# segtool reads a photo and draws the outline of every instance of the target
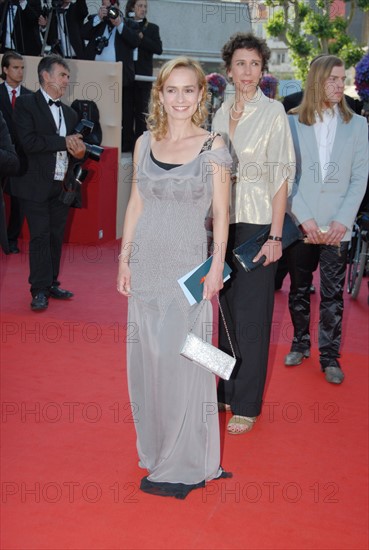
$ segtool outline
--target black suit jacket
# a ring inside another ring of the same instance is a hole
[[[8,92],[4,82],[0,86],[0,110],[1,110],[8,128],[11,139],[14,144],[15,142],[15,132],[13,118],[14,111],[12,107]],[[19,171],[18,169],[17,175],[21,175],[24,173],[26,164],[27,164],[25,155],[21,147],[16,143],[16,151],[18,155],[20,162]],[[20,96],[27,94],[33,94],[33,92],[21,85],[20,92]],[[9,179],[7,179],[5,188],[7,193],[11,194],[11,184]]]
[[[13,118],[17,144],[21,147],[24,152],[26,159],[25,173],[21,176],[11,179],[11,193],[18,197],[39,202],[47,200],[50,189],[50,184],[54,179],[54,175],[57,152],[67,150],[65,137],[59,136],[50,108],[40,90],[32,94],[28,94],[18,97],[15,107]],[[78,117],[75,111],[66,105],[62,104],[63,113],[66,125],[67,135],[72,134],[78,121]],[[65,181],[67,183],[73,179],[73,167],[77,160],[69,156],[68,170]]]
[[[15,150],[14,146],[11,141],[10,134],[7,127],[5,120],[0,111],[0,177],[8,175],[15,174],[19,167],[19,160]]]
[[[77,58],[80,59],[85,59],[85,43],[81,36],[81,29],[85,19],[88,14],[88,9],[86,4],[86,0],[78,0],[74,3],[69,5],[68,10],[60,10],[65,12],[65,18],[67,25],[67,30],[70,42]],[[52,51],[65,57],[67,53],[69,58],[71,53],[62,51],[61,44],[58,43],[59,38],[58,33],[58,23],[56,13],[54,9],[52,16],[47,43],[52,46],[56,44]]]
[[[123,64],[123,86],[126,86],[132,83],[135,75],[133,57],[133,49],[139,46],[140,39],[139,39],[137,31],[129,28],[125,23],[121,34],[117,31],[115,34],[115,42],[114,42],[116,57],[116,61],[121,61]],[[100,36],[102,36],[107,26],[107,22],[103,21],[94,27],[93,24],[93,20],[95,16],[90,16],[88,21],[82,28],[82,38],[89,41],[86,50],[86,59],[94,60],[96,55],[95,46],[95,39]]]
[[[23,55],[37,56],[40,55],[42,45],[39,33],[38,19],[41,13],[41,4],[40,0],[27,0],[27,4],[24,11],[18,6],[14,22],[14,28],[13,37],[17,52]],[[8,12],[9,0],[5,0],[0,6],[0,22],[2,22],[0,33],[0,51],[2,54],[5,50],[6,29],[7,21],[6,13]]]
[[[6,88],[5,83],[1,83],[0,86],[0,110],[2,113],[8,128],[13,144],[15,140],[13,118],[13,110],[8,92]],[[28,94],[32,94],[33,92],[21,85],[20,91],[20,95]]]
[[[159,27],[155,24],[149,23],[146,19],[139,24],[140,32],[143,32],[143,37],[140,41],[138,49],[138,58],[135,62],[135,74],[152,76],[153,72],[153,54],[162,55],[162,43],[159,32]]]

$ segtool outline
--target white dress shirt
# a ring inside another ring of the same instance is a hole
[[[15,97],[18,98],[20,94],[20,91],[21,85],[19,85],[15,88],[13,88],[5,81],[4,83],[9,95],[10,103],[12,103],[13,91],[14,89],[16,92],[16,93]]]
[[[320,168],[323,182],[323,184],[328,172],[328,177],[332,170],[330,167],[330,160],[332,152],[337,126],[338,107],[335,104],[332,109],[328,109],[323,112],[323,121],[316,113],[316,121],[314,125],[314,129],[318,147],[319,154]]]
[[[68,168],[68,156],[67,151],[58,151],[56,157],[56,162],[54,175],[54,179],[59,181],[63,181]],[[58,135],[65,137],[66,135],[66,126],[62,108],[58,107],[54,104],[55,105],[47,105],[50,109],[56,125]],[[47,103],[48,103],[50,99],[54,101],[45,91],[42,87],[40,90],[44,97]]]

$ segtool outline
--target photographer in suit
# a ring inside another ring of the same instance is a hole
[[[123,62],[123,91],[122,114],[123,118],[122,139],[122,151],[131,151],[133,147],[133,135],[132,131],[133,123],[133,87],[135,71],[134,72],[133,51],[139,44],[140,40],[138,35],[137,26],[129,20],[123,18],[122,12],[119,9],[119,2],[111,0],[102,0],[102,5],[99,10],[98,14],[90,16],[88,21],[82,28],[82,38],[89,41],[86,49],[87,59],[93,59],[97,61],[108,61],[112,62],[119,61]]]
[[[38,56],[41,51],[41,41],[39,31],[38,19],[41,13],[41,5],[40,0],[0,0],[0,54],[9,50],[14,50],[23,55]]]
[[[58,279],[64,232],[69,210],[69,206],[59,199],[74,177],[73,170],[74,164],[85,156],[86,147],[79,134],[72,134],[79,118],[75,111],[59,101],[65,92],[69,82],[70,70],[64,59],[56,55],[43,57],[38,66],[38,73],[40,88],[36,93],[21,96],[17,99],[13,118],[17,141],[25,153],[27,165],[24,175],[11,179],[12,192],[21,199],[21,207],[26,217],[30,233],[29,255],[31,292],[32,296],[31,309],[35,311],[45,310],[48,306],[48,298],[69,299],[74,295],[69,291],[61,289]]]
[[[10,51],[4,54],[1,61],[1,77],[4,81],[0,86],[0,109],[6,122],[13,144],[15,140],[13,120],[13,112],[17,98],[21,95],[34,93],[20,84],[23,82],[24,64],[23,58],[20,54]],[[15,254],[19,253],[18,240],[24,217],[21,212],[18,198],[12,195],[10,184],[10,180],[4,178],[4,191],[10,194],[10,213],[7,234],[9,245],[9,252]],[[21,170],[23,165],[23,156],[21,151],[18,151],[21,161]]]
[[[131,18],[138,24],[140,42],[138,48],[134,50],[133,55],[136,75],[153,76],[153,54],[162,55],[162,44],[159,32],[159,27],[155,24],[148,22],[146,18],[148,6],[147,0],[128,0],[126,7],[126,18]],[[134,131],[135,141],[146,129],[145,115],[148,111],[152,83],[143,81],[135,80],[134,85],[133,103],[134,113]]]
[[[88,14],[88,9],[86,4],[86,0],[77,0],[73,3],[72,0],[52,0],[52,10],[49,14],[45,13],[39,17],[39,23],[43,32],[46,29],[49,17],[51,17],[50,25],[47,40],[47,44],[51,45],[53,52],[59,54],[65,58],[85,59],[85,45],[81,35],[81,29],[85,19]]]

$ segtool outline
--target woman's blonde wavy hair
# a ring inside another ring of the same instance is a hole
[[[316,120],[316,112],[321,120],[323,119],[323,112],[325,108],[325,104],[327,100],[325,92],[325,84],[331,73],[334,67],[340,67],[344,66],[343,61],[338,57],[331,55],[324,55],[313,61],[308,72],[303,98],[301,104],[297,107],[288,112],[292,114],[298,114],[300,122],[309,126],[315,124]],[[337,105],[344,123],[347,123],[352,119],[353,113],[347,104],[344,95]]]
[[[199,127],[203,125],[208,115],[206,104],[207,100],[207,83],[205,75],[199,63],[193,59],[183,56],[166,62],[162,67],[155,82],[152,87],[149,108],[149,114],[147,118],[147,127],[157,141],[163,139],[167,132],[168,128],[166,111],[162,109],[159,93],[162,92],[164,85],[174,69],[181,68],[187,68],[193,70],[197,77],[199,89],[204,91],[199,104],[200,108],[196,110],[192,117],[192,122]]]

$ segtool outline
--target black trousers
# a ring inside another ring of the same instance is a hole
[[[290,249],[288,257],[291,282],[289,297],[289,308],[294,330],[294,335],[291,350],[303,352],[310,349],[311,344],[310,327],[310,288],[313,278],[313,273],[319,265],[320,271],[320,316],[318,330],[318,337],[321,365],[323,369],[330,364],[330,360],[340,357],[340,349],[342,330],[342,320],[344,303],[343,295],[347,258],[348,242],[342,242],[340,247],[324,245],[310,245],[299,242]]]
[[[21,206],[27,220],[30,232],[29,255],[30,270],[29,281],[33,297],[41,290],[47,292],[52,284],[58,284],[58,280],[63,240],[69,208],[58,199],[62,188],[62,182],[58,181],[53,181],[50,186],[50,193],[48,199],[42,202],[21,199]]]
[[[271,328],[274,303],[274,283],[276,268],[276,264],[271,264],[266,267],[261,266],[250,272],[246,272],[234,257],[231,251],[237,246],[245,241],[263,226],[252,224],[239,223],[230,225],[230,230],[226,256],[226,260],[232,268],[231,278],[220,293],[220,300],[237,358],[236,366],[229,381],[220,380],[218,387],[218,402],[230,404],[234,414],[245,416],[257,416],[261,413],[263,395],[266,379]],[[222,350],[231,354],[230,348],[224,326],[220,318],[219,327],[219,345]]]
[[[148,109],[152,84],[151,82],[135,81],[134,86],[134,130],[135,140],[137,140],[143,133],[147,128],[146,125],[146,116],[148,112]]]
[[[17,197],[10,196],[10,213],[7,231],[8,238],[9,244],[13,244],[16,245],[23,224],[24,216],[21,210],[20,201]]]
[[[21,211],[20,201],[18,197],[12,196],[9,190],[9,179],[5,178],[4,181],[5,185],[4,187],[4,191],[9,194],[10,202],[10,211],[8,223],[7,232],[8,240],[10,245],[17,245],[17,241],[23,225],[24,217],[23,213]]]
[[[132,152],[134,147],[134,132],[133,128],[134,118],[134,82],[128,85],[123,87],[122,115],[122,152]]]

